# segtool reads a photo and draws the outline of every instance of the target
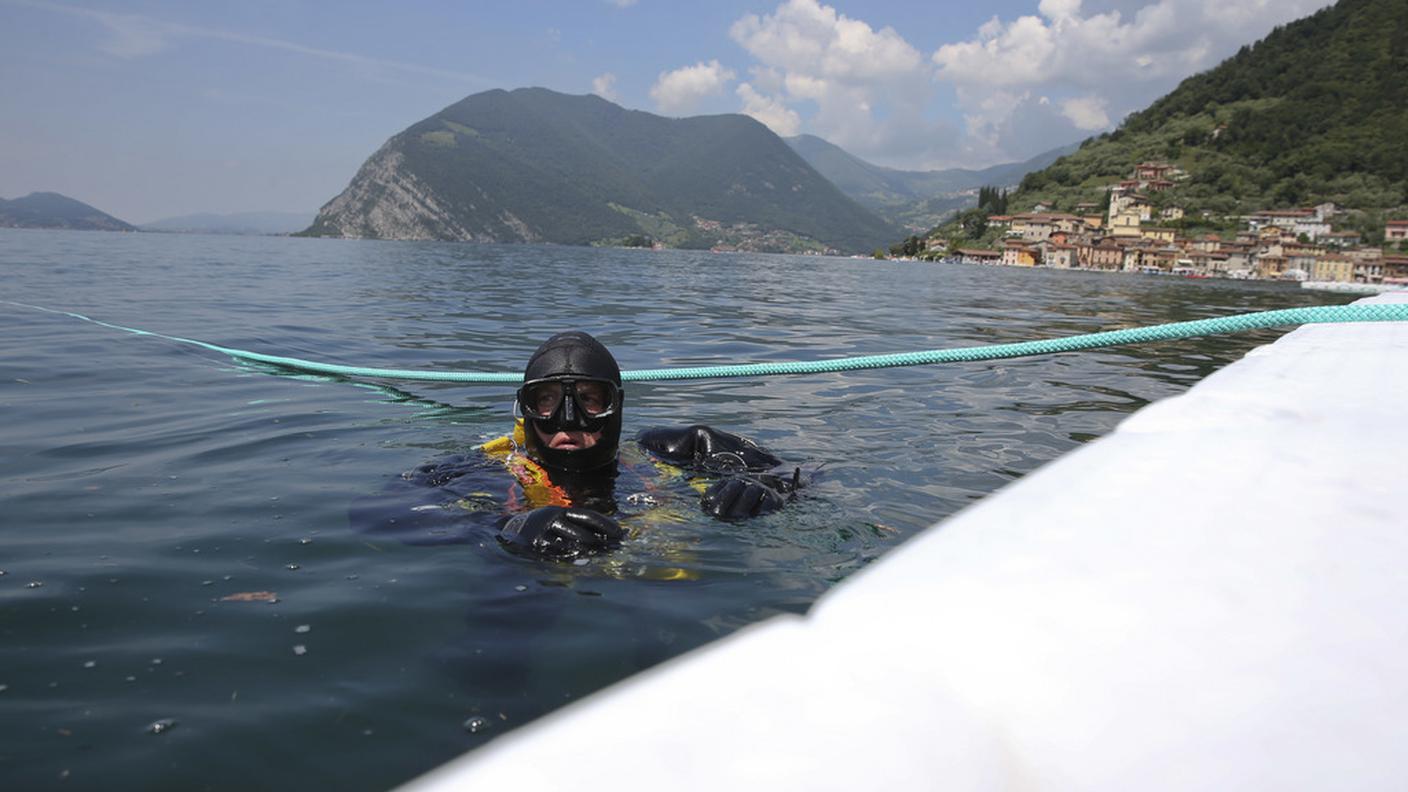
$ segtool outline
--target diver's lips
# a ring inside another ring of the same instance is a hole
[[[551,449],[564,451],[581,450],[591,447],[591,445],[566,433],[560,433],[550,438],[548,445]]]

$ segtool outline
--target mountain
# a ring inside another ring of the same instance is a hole
[[[851,198],[894,224],[917,230],[932,227],[951,211],[976,204],[976,190],[983,186],[1005,187],[1016,186],[1027,173],[1046,167],[1060,157],[1078,149],[1076,144],[1056,148],[1038,155],[1024,162],[1003,164],[977,170],[959,168],[929,171],[905,171],[878,166],[863,160],[816,136],[802,135],[785,139],[787,143],[807,162]]]
[[[0,227],[127,231],[135,231],[134,227],[87,204],[54,192],[35,192],[23,197],[11,200],[0,199]]]
[[[495,90],[473,95],[396,134],[365,162],[347,189],[324,206],[304,235],[364,238],[462,240],[575,244],[638,244],[651,240],[672,247],[725,247],[770,251],[869,251],[893,237],[895,229],[847,197],[762,124],[742,114],[673,119],[625,109],[596,96],[569,96],[536,87],[511,91]]]
[[[1187,176],[1171,189],[1153,194],[1154,202],[1180,206],[1190,215],[1228,217],[1260,209],[1288,208],[1331,201],[1357,209],[1379,210],[1398,206],[1408,199],[1408,69],[1408,4],[1402,0],[1341,0],[1337,4],[1277,29],[1211,70],[1185,79],[1174,91],[1126,118],[1119,129],[1084,142],[1078,151],[1027,177],[1010,202],[1014,210],[1026,210],[1039,200],[1067,209],[1082,201],[1101,201],[1107,187],[1129,177],[1136,163],[1158,161],[1179,167]]]
[[[260,212],[244,212],[229,214],[200,213],[162,219],[140,225],[139,230],[165,232],[252,235],[274,235],[291,234],[307,227],[315,217],[312,213]]]

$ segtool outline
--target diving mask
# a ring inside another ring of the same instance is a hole
[[[621,403],[621,390],[617,384],[608,380],[572,377],[554,377],[525,382],[517,391],[517,402],[525,417],[545,423],[555,429],[580,429],[599,432],[602,420],[616,413]]]

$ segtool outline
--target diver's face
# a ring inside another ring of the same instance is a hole
[[[602,436],[602,431],[588,432],[579,430],[569,431],[545,432],[533,422],[533,429],[542,444],[549,448],[566,451],[586,449],[595,446]]]

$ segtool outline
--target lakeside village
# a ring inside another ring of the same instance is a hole
[[[1377,246],[1363,244],[1358,231],[1335,230],[1334,219],[1345,211],[1331,202],[1304,209],[1258,211],[1241,218],[1243,227],[1231,240],[1212,233],[1190,238],[1179,235],[1176,229],[1153,224],[1155,210],[1148,193],[1166,191],[1186,176],[1180,169],[1164,163],[1148,162],[1137,165],[1133,177],[1109,188],[1109,209],[1102,213],[1097,203],[1077,204],[1074,213],[1053,212],[1050,206],[1038,203],[1030,213],[988,216],[988,226],[1006,230],[1000,249],[967,248],[939,236],[921,240],[922,250],[935,251],[924,258],[1010,266],[1098,270],[1244,279],[1289,280],[1334,285],[1366,284],[1383,288],[1408,287],[1408,255],[1394,255]],[[1383,236],[1385,245],[1408,249],[1408,220],[1387,220]],[[1183,209],[1168,205],[1157,214],[1159,222],[1183,219]]]

